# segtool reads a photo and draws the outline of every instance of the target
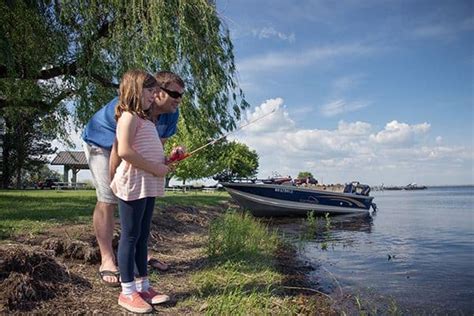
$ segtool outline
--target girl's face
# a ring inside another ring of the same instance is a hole
[[[155,87],[150,87],[152,88],[144,88],[142,92],[142,100],[143,110],[145,110],[145,111],[149,109],[154,101]]]

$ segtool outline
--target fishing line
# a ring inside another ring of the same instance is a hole
[[[170,162],[176,162],[181,161],[189,157],[207,147],[228,136],[262,119],[276,112],[276,108],[273,109],[273,110],[247,123],[240,126],[236,129],[213,140],[199,147],[188,153],[186,153],[182,156],[179,156],[174,159],[173,160],[173,156],[170,160]]]

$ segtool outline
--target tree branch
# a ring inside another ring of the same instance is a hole
[[[69,90],[65,90],[51,100],[51,102],[41,101],[43,100],[25,99],[8,99],[0,96],[0,109],[8,107],[27,107],[36,108],[42,111],[48,111],[53,108],[58,104],[65,99],[74,95],[75,91],[71,89],[67,89]]]
[[[100,76],[100,75],[93,73],[91,73],[91,77],[96,81],[102,85],[103,87],[110,88],[119,88],[119,84],[114,83],[109,81],[105,78]]]
[[[39,73],[28,78],[21,78],[23,79],[42,80],[46,80],[54,78],[63,75],[79,76],[81,72],[78,66],[77,60],[74,61],[53,67],[52,68],[41,70]],[[90,38],[89,43],[94,43],[100,39],[108,36],[110,28],[110,24],[108,21],[104,21],[100,27],[94,35]],[[117,88],[118,84],[111,82],[97,74],[93,73],[92,72],[91,77],[103,86],[108,87]],[[8,68],[4,65],[0,65],[0,78],[17,78],[8,75]],[[90,45],[87,45],[84,51],[86,58],[90,57],[92,54],[92,50]]]
[[[73,63],[67,64],[62,65],[40,71],[40,73],[34,78],[30,78],[33,79],[41,79],[46,80],[51,79],[58,76],[68,74],[73,76],[77,75],[77,63],[75,60]]]

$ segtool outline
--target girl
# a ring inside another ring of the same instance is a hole
[[[119,209],[121,228],[121,235],[118,250],[118,264],[120,272],[122,291],[118,300],[119,305],[132,312],[139,313],[147,313],[153,310],[151,305],[165,302],[169,300],[169,296],[158,293],[150,287],[147,275],[147,243],[155,200],[155,196],[164,196],[164,177],[170,170],[166,164],[162,144],[157,133],[155,124],[149,119],[157,83],[154,77],[140,70],[131,70],[124,74],[120,86],[120,96],[115,112],[117,127],[118,154],[122,161],[118,167],[111,183],[111,187],[114,193],[119,199]],[[138,276],[134,278],[134,268],[136,264]]]

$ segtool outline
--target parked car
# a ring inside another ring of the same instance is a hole
[[[60,182],[58,178],[48,178],[43,181],[38,182],[37,187],[41,189],[49,188],[50,189],[55,189],[57,185],[58,182]]]

